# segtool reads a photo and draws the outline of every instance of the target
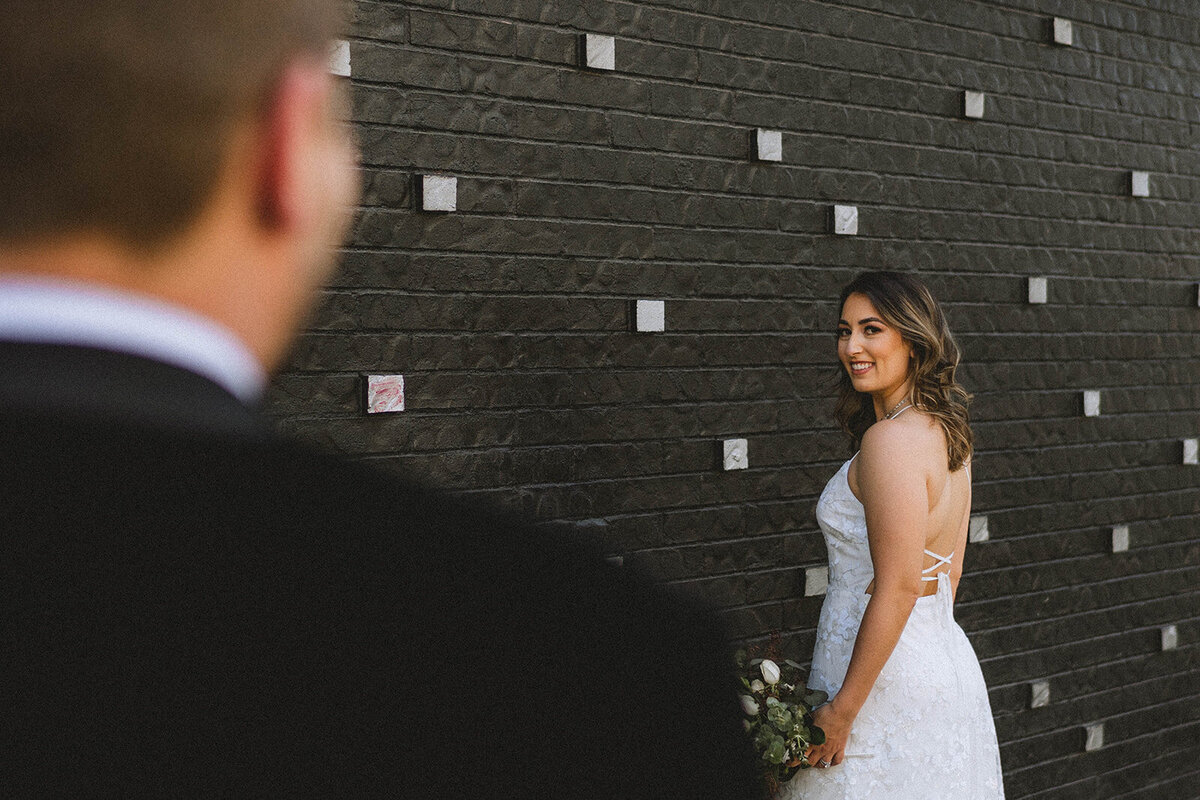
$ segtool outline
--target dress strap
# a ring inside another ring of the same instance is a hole
[[[926,575],[923,573],[929,573],[944,565],[950,567],[954,555],[953,551],[947,556],[940,555],[931,551],[924,548],[923,553],[937,560],[929,567],[922,570],[922,581],[930,581],[937,580],[937,575]]]

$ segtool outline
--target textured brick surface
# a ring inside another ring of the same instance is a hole
[[[1200,773],[1200,473],[1182,457],[1200,430],[1200,155],[1195,80],[1200,71],[1200,6],[1191,0],[767,1],[549,3],[520,0],[356,1],[350,43],[354,121],[363,150],[363,201],[340,271],[272,389],[267,407],[286,433],[567,526],[634,568],[717,605],[735,637],[751,643],[782,630],[787,654],[805,663],[811,653],[828,557],[812,513],[822,486],[850,452],[830,421],[837,289],[861,268],[916,269],[942,300],[966,359],[959,375],[974,396],[973,530],[956,609],[988,679],[1010,798],[1199,798]],[[364,415],[363,375],[405,375],[407,412]],[[420,175],[457,176],[455,213],[421,213]],[[631,322],[638,298],[666,298],[671,319],[664,332],[640,336]],[[582,69],[584,34],[615,37],[616,71]],[[831,207],[855,206],[863,213],[858,236],[832,236]],[[746,469],[723,471],[723,441],[743,437],[754,454]],[[781,132],[782,161],[756,161],[758,129]],[[963,89],[986,94],[984,118],[964,121]],[[1052,13],[1072,22],[1072,46],[1054,45]],[[1085,726],[1103,722],[1108,744],[1085,752]],[[1084,391],[1101,392],[1102,416],[1081,414]],[[1132,171],[1151,175],[1149,196],[1132,198]],[[1030,708],[1037,682],[1054,686],[1048,705]],[[1114,530],[1133,531],[1132,547],[1114,556]],[[1177,647],[1163,651],[1162,630],[1175,625]]]

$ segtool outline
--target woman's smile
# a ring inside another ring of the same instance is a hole
[[[897,329],[883,320],[881,315],[868,298],[861,293],[853,293],[845,300],[837,333],[839,359],[850,376],[855,391],[872,394],[886,410],[907,394],[913,350]]]

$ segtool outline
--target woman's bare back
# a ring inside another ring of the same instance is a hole
[[[911,462],[897,464],[896,469],[916,469],[924,472],[928,508],[924,547],[924,567],[928,577],[948,570],[939,555],[949,559],[949,574],[955,595],[961,574],[963,553],[967,540],[971,501],[971,482],[969,462],[953,473],[948,470],[945,436],[935,419],[914,409],[906,409],[894,418],[876,424],[905,425],[919,432],[920,446],[912,452]],[[847,472],[847,481],[854,495],[863,501],[857,478],[856,464],[852,462]],[[936,580],[926,580],[923,595],[936,593]],[[868,594],[874,592],[873,580],[866,590]]]

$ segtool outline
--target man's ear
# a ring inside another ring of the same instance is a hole
[[[321,173],[314,168],[320,156],[320,143],[325,127],[331,81],[325,66],[313,61],[297,60],[287,66],[279,77],[259,129],[259,194],[258,211],[261,224],[274,231],[292,230],[306,225],[312,212],[314,193],[311,181]]]

